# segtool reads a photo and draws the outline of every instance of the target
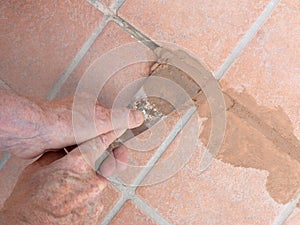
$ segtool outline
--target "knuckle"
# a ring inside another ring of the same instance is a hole
[[[101,106],[97,106],[96,109],[96,115],[98,119],[105,121],[110,120],[110,116],[111,114],[110,110]]]
[[[99,138],[102,145],[106,148],[108,148],[109,144],[109,143],[108,139],[106,135],[100,135]]]

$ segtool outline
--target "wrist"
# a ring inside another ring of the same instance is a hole
[[[45,114],[45,123],[43,126],[42,132],[44,136],[47,141],[47,149],[56,149],[64,147],[69,145],[73,145],[74,141],[72,129],[72,116],[71,111],[62,106],[62,104],[54,102],[46,102],[41,105]]]
[[[43,110],[38,103],[26,98],[20,96],[7,94],[3,97],[4,99],[1,105],[0,101],[0,111],[1,109],[0,123],[1,127],[0,138],[1,145],[0,146],[0,150],[8,151],[22,158],[33,158],[41,154],[45,148],[47,144],[47,137],[44,130],[45,124],[45,114]]]

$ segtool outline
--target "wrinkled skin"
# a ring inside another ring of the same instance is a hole
[[[65,224],[97,224],[98,217],[101,213],[103,206],[101,203],[101,194],[107,183],[105,179],[96,175],[92,168],[86,163],[78,149],[75,149],[67,155],[62,158],[58,159],[59,157],[63,156],[63,152],[53,153],[55,152],[47,153],[37,161],[26,168],[21,175],[10,197],[5,203],[0,215],[0,224],[56,224],[60,225]]]
[[[34,158],[47,151],[55,149],[59,149],[76,144],[81,143],[92,138],[96,135],[105,135],[111,132],[135,127],[139,125],[143,122],[143,115],[140,111],[129,110],[125,108],[115,110],[113,115],[117,115],[114,122],[111,121],[112,110],[103,107],[98,101],[93,108],[87,108],[85,103],[92,100],[87,94],[81,96],[82,108],[76,108],[77,111],[72,111],[73,97],[69,97],[61,100],[49,102],[35,102],[0,88],[0,151],[8,151],[22,158]],[[76,142],[73,134],[72,113],[77,115],[83,125],[83,128],[78,135],[82,138]],[[90,129],[84,129],[85,122],[90,119],[95,114],[95,126],[98,133],[96,134],[88,132]]]
[[[87,143],[94,146],[99,156],[121,133],[124,129],[139,126],[143,121],[143,116],[141,112],[120,109],[117,113],[117,127],[113,127],[111,120],[111,110],[104,108],[98,102],[95,107],[82,113],[80,109],[77,113],[83,122],[93,113],[95,117],[95,124],[98,132],[96,137],[82,129],[82,141],[76,143],[73,132],[72,119],[72,98],[52,102],[38,103],[6,91],[0,88],[0,151],[7,151],[23,158],[33,158],[44,154],[40,159],[26,168],[21,175],[11,195],[6,201],[0,212],[0,224],[31,224],[35,225],[44,224],[97,224],[97,219],[102,210],[101,199],[101,194],[106,185],[106,178],[97,176],[94,170],[86,161],[78,148],[75,149],[65,156],[63,152],[57,150],[76,144],[83,145]],[[127,158],[126,147],[120,146],[102,163],[100,170],[101,174],[105,177],[109,176],[116,172],[126,169]]]

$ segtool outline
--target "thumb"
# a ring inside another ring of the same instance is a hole
[[[130,110],[126,108],[118,109],[108,109],[104,108],[101,106],[97,106],[96,109],[96,123],[97,131],[101,134],[109,132],[113,130],[132,129],[132,128],[140,126],[143,122],[144,121],[144,117],[142,112],[137,110]]]

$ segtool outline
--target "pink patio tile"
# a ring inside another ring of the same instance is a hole
[[[300,60],[298,56],[300,55],[300,28],[296,24],[300,24],[300,10],[298,1],[281,1],[271,16],[259,31],[255,38],[249,44],[222,80],[222,85],[225,89],[229,87],[239,90],[246,89],[247,92],[254,97],[259,104],[273,108],[280,107],[286,112],[292,122],[294,129],[294,133],[300,140],[300,75]]]
[[[228,1],[224,0],[202,1],[185,0],[165,1],[156,0],[152,1],[127,0],[120,10],[119,15],[156,42],[170,42],[189,49],[214,72],[224,61],[241,38],[260,14],[269,1],[265,0],[256,1],[246,0],[238,0]]]
[[[109,52],[114,50],[121,46],[135,43],[143,48],[142,44],[138,44],[136,40],[114,23],[110,22],[105,28],[102,34],[98,38],[78,66],[73,72],[70,76],[64,85],[58,97],[61,97],[74,94],[78,83],[88,68],[95,60]],[[137,64],[130,65],[116,72],[105,85],[102,91],[104,94],[102,97],[102,103],[108,107],[111,107],[114,100],[121,90],[129,85],[135,81],[144,77],[149,74],[150,65],[147,63],[135,63]],[[101,73],[101,68],[99,68],[99,73]]]
[[[88,38],[97,25],[101,22],[103,15],[85,1],[76,0],[68,1],[14,1],[4,1],[1,5],[1,23],[0,30],[1,36],[0,77],[20,94],[27,96],[39,98],[44,98],[55,82],[62,74],[70,63],[77,52]]]
[[[218,224],[251,224],[260,225],[270,224],[280,211],[280,206],[271,199],[265,189],[265,185],[267,174],[266,172],[251,169],[239,168],[235,168],[228,164],[223,163],[219,161],[214,161],[210,168],[203,173],[197,172],[197,167],[200,156],[201,149],[193,155],[194,159],[174,176],[168,180],[157,185],[147,186],[138,189],[138,194],[156,210],[173,224],[201,224],[205,225]]]
[[[121,195],[122,194],[109,183],[108,184],[107,188],[103,190],[101,201],[104,207],[103,206],[103,210],[100,216],[99,217],[99,222],[103,220],[105,217],[110,211],[113,207],[116,202],[120,199]]]

